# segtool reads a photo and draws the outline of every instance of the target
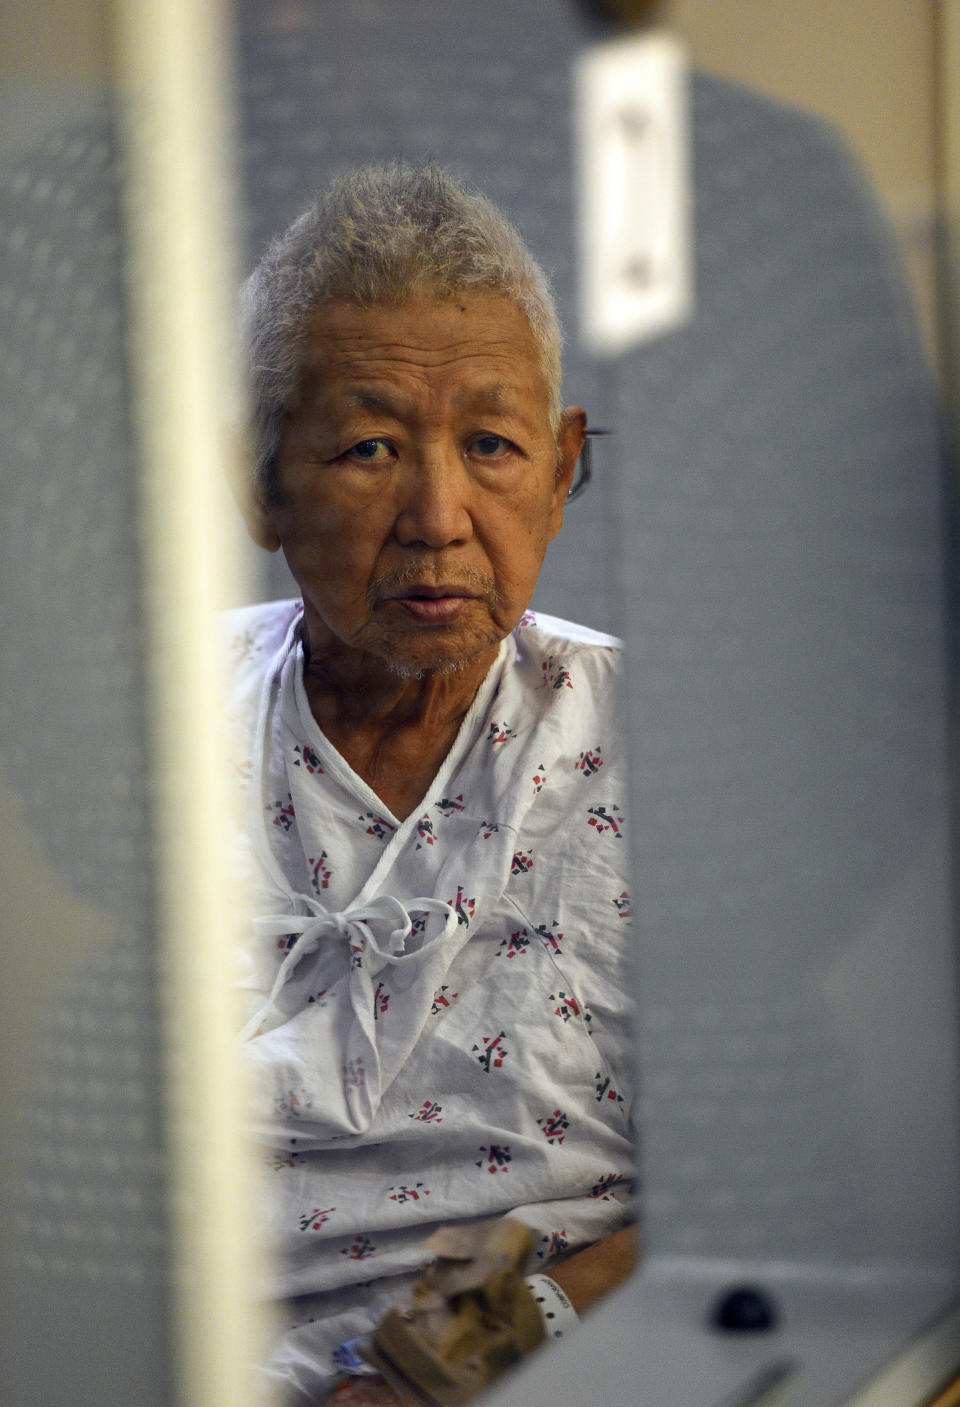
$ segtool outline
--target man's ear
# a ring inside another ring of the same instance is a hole
[[[277,552],[281,546],[281,540],[274,525],[274,518],[269,506],[265,501],[263,491],[258,488],[248,496],[248,507],[244,514],[249,535],[258,546],[269,552]]]
[[[562,524],[564,505],[573,480],[577,462],[586,437],[587,418],[585,410],[578,406],[569,406],[562,412],[560,429],[557,438],[557,466],[550,520],[550,537],[555,536]]]
[[[252,466],[246,472],[240,471],[230,475],[230,488],[247,528],[249,535],[258,546],[270,552],[276,552],[282,544],[274,525],[274,516],[268,500],[266,487],[255,478]]]

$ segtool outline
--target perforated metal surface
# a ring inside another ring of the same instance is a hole
[[[0,175],[0,297],[7,336],[0,376],[0,434],[4,458],[2,586],[0,806],[3,814],[4,929],[2,998],[5,1059],[3,1346],[4,1400],[12,1404],[118,1400],[147,1404],[165,1399],[162,1182],[145,751],[134,484],[127,420],[118,208],[113,134],[105,113],[92,100],[90,121],[24,154]]]
[[[616,369],[619,432],[640,451],[616,489],[622,587],[631,603],[627,667],[639,797],[636,824],[642,966],[647,1199],[655,1248],[668,1252],[871,1265],[888,1261],[957,1263],[956,1025],[949,828],[943,466],[932,386],[905,316],[887,244],[836,141],[802,116],[719,84],[697,82],[694,92],[699,308],[689,329],[629,356]]]

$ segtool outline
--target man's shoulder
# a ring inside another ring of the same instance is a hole
[[[563,721],[563,726],[596,726],[597,719],[618,706],[621,641],[612,635],[540,612],[528,611],[515,631],[516,650],[513,679],[528,702],[539,700],[534,706],[540,717]]]
[[[516,628],[518,637],[532,649],[548,648],[553,645],[562,648],[569,646],[585,647],[585,653],[595,651],[616,657],[622,651],[622,642],[615,636],[539,611],[527,611]]]
[[[220,622],[221,640],[225,653],[227,667],[234,685],[242,680],[261,675],[279,650],[294,621],[298,619],[302,611],[302,603],[298,600],[274,600],[231,609],[223,612]]]

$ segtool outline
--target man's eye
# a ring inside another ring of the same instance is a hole
[[[505,452],[510,446],[510,442],[503,437],[495,434],[483,434],[476,437],[471,443],[471,450],[483,457],[495,457]]]
[[[378,439],[363,440],[352,446],[348,453],[351,457],[366,461],[372,461],[384,459],[389,455],[389,446],[384,440]]]

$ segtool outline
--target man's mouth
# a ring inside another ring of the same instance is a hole
[[[387,599],[414,619],[426,623],[445,623],[457,619],[478,596],[478,592],[470,587],[459,585],[432,585],[412,583]]]
[[[450,597],[472,597],[475,593],[462,585],[436,585],[414,584],[397,593],[396,599],[419,599],[434,600]]]

